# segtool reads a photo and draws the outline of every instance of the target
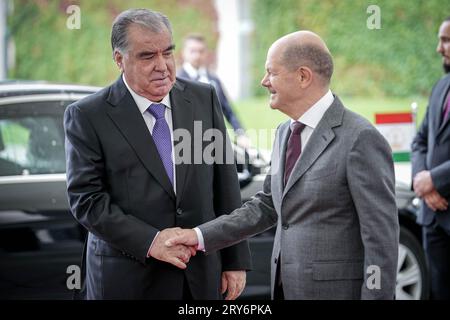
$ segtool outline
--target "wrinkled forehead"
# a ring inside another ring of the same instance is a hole
[[[285,46],[279,43],[274,43],[269,49],[266,58],[266,69],[269,65],[271,66],[275,65],[280,64],[282,55],[284,51],[285,47]]]
[[[160,48],[158,47],[164,48],[172,44],[172,37],[169,31],[164,27],[159,31],[155,31],[145,27],[137,24],[134,24],[129,27],[128,32],[128,38],[129,46],[132,47],[151,46],[149,47]]]

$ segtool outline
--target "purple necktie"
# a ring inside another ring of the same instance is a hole
[[[450,113],[450,91],[447,97],[447,102],[443,110],[443,116],[442,114],[443,123],[447,120]]]
[[[284,181],[284,185],[286,186],[289,178],[297,160],[300,156],[302,147],[301,144],[301,133],[305,127],[303,123],[296,121],[291,124],[291,133],[288,141],[286,153],[285,168]]]
[[[172,144],[169,126],[168,125],[165,119],[165,104],[152,104],[147,110],[153,115],[156,120],[153,129],[152,136],[167,174],[173,186],[173,172],[172,149]]]

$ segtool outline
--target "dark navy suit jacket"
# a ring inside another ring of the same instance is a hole
[[[433,88],[430,98],[425,118],[412,144],[412,171],[413,177],[419,172],[423,170],[429,170],[435,187],[440,195],[446,198],[450,203],[450,117],[443,121],[442,116],[443,107],[450,88],[450,73],[439,80]],[[423,202],[419,215],[418,222],[422,225],[428,226],[436,219],[437,223],[446,230],[450,231],[450,206],[447,210],[434,212]]]

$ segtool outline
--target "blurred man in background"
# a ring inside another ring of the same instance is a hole
[[[220,102],[224,116],[232,127],[236,135],[236,143],[241,147],[246,148],[250,147],[250,140],[244,133],[244,129],[234,112],[221,82],[218,77],[211,72],[207,67],[207,47],[205,39],[202,35],[196,34],[192,34],[185,37],[183,44],[183,52],[182,50],[183,63],[177,74],[178,77],[210,84],[214,86]]]
[[[450,299],[450,210],[448,206],[450,199],[450,73],[450,16],[441,23],[438,35],[439,39],[437,52],[442,55],[445,76],[441,78],[433,88],[429,101],[426,115],[420,128],[412,144],[412,162],[413,188],[417,195],[423,200],[417,222],[423,226],[423,244],[427,258],[431,276],[431,299]]]

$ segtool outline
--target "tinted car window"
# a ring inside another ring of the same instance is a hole
[[[34,102],[32,103],[26,103],[0,106],[0,176],[36,174],[65,173],[64,137],[63,126],[63,107],[60,102]]]

